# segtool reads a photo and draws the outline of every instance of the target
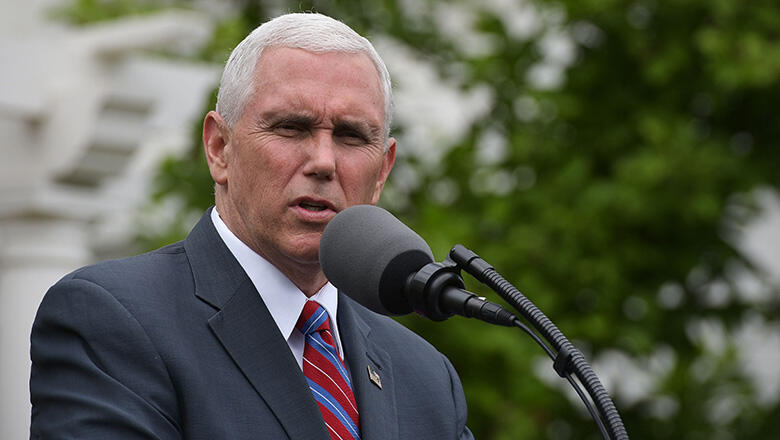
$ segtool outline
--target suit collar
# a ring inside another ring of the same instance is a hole
[[[279,330],[257,291],[249,278],[219,237],[207,212],[191,232],[184,244],[191,267],[195,283],[195,295],[215,308],[216,312],[208,321],[208,325],[238,367],[273,412],[292,440],[329,439],[324,423],[319,423],[321,416],[303,375]]]
[[[219,236],[210,218],[210,208],[192,230],[184,243],[185,248],[192,271],[196,290],[195,295],[219,310],[231,298],[241,284],[247,281],[248,277]]]
[[[371,313],[340,292],[339,297],[339,312],[338,319],[345,351],[345,358],[349,366],[356,400],[360,412],[362,440],[394,440],[398,438],[398,423],[394,389],[392,363],[389,354],[371,339],[371,328],[359,312]],[[379,377],[381,388],[371,378],[371,372]]]

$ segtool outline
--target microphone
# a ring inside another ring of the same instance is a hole
[[[457,265],[446,265],[434,262],[432,251],[422,238],[386,210],[372,205],[357,205],[340,212],[327,225],[322,235],[319,251],[319,259],[323,272],[331,283],[351,298],[372,311],[386,315],[405,315],[413,311],[432,320],[444,320],[455,314],[471,317],[502,325],[513,326],[517,318],[500,306],[465,290]]]

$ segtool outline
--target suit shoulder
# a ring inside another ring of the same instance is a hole
[[[144,273],[148,275],[157,272],[165,272],[168,266],[179,264],[186,255],[181,241],[150,252],[123,258],[103,261],[82,267],[66,275],[62,280],[73,279],[82,279],[96,281],[118,275],[127,278]]]
[[[141,295],[145,292],[152,294],[166,288],[185,285],[192,282],[192,277],[182,241],[150,252],[130,257],[112,260],[108,260],[80,268],[64,276],[55,286],[72,281],[84,281],[97,285],[118,297],[123,297],[125,292],[132,291],[134,296]]]

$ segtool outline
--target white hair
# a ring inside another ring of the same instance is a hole
[[[223,118],[230,128],[236,123],[242,114],[249,98],[253,92],[255,72],[263,50],[269,47],[284,47],[301,49],[315,53],[335,52],[346,53],[361,53],[367,55],[376,67],[384,99],[384,136],[388,138],[392,115],[392,91],[389,73],[383,61],[371,43],[344,23],[327,16],[316,13],[292,13],[277,17],[257,27],[233,50],[225,66],[220,83],[217,99],[216,110]]]

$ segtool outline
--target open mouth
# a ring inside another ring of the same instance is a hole
[[[328,209],[327,205],[311,202],[303,201],[299,203],[299,206],[308,211],[312,211],[316,212],[321,211]]]

